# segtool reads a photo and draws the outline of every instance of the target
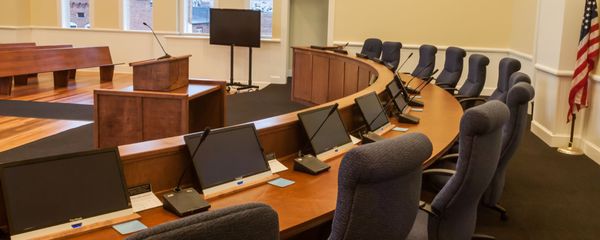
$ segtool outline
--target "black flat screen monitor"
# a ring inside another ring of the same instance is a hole
[[[389,120],[375,91],[368,94],[357,98],[356,97],[355,101],[358,106],[361,113],[369,131],[375,131],[379,129],[389,123]]]
[[[327,119],[327,115],[331,110],[332,106],[327,106],[322,108],[321,108],[299,113],[298,116],[305,132],[306,136],[309,138],[314,135],[313,139],[310,143],[316,155],[352,142],[341,119],[337,108]],[[325,122],[319,131],[320,132],[316,132],[319,127],[323,122],[324,120]]]
[[[392,80],[386,87],[391,99],[393,96],[397,96],[393,101],[396,108],[399,112],[403,112],[407,105],[407,103],[404,98],[403,94],[397,94],[402,91],[401,86],[399,85],[403,84],[398,80]]]
[[[270,170],[268,163],[265,158],[258,138],[254,124],[243,125],[212,130],[198,149],[193,162],[202,189],[206,189],[242,178],[265,172]],[[191,155],[198,145],[203,132],[183,136],[189,151]]]
[[[257,10],[235,9],[223,9],[211,8],[210,13],[210,44],[219,45],[230,45],[246,47],[260,48],[261,21],[261,12]]]
[[[1,164],[0,171],[4,200],[7,212],[10,234],[13,235],[84,219],[131,208],[130,200],[122,170],[121,162],[117,148],[113,148],[27,160]]]

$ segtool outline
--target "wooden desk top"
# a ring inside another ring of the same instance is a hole
[[[221,83],[216,81],[211,84],[207,84],[207,81],[197,80],[190,80],[189,85],[185,87],[178,88],[168,92],[134,90],[132,85],[130,86],[116,90],[112,89],[100,89],[94,90],[100,92],[109,92],[114,93],[118,92],[124,94],[136,93],[137,94],[159,95],[170,96],[183,97],[187,96],[191,99],[195,98],[217,91],[221,89]]]
[[[293,171],[292,166],[294,154],[279,158],[290,170],[278,173],[282,177],[297,182],[287,188],[280,188],[267,184],[262,185],[230,195],[210,200],[212,210],[249,202],[264,202],[278,211],[281,237],[285,238],[320,224],[331,219],[336,206],[338,171],[342,156],[331,159],[328,163],[332,166],[328,172],[315,176]],[[433,155],[424,163],[424,167],[430,164],[446,150],[457,137],[462,109],[453,96],[431,83],[421,92],[425,106],[423,112],[411,112],[410,114],[421,118],[419,125],[399,124],[394,120],[392,121],[396,126],[409,128],[409,132],[421,132],[428,136],[433,144]],[[343,115],[354,107],[354,98],[374,91],[380,94],[385,90],[385,86],[393,79],[393,74],[383,66],[371,61],[319,50],[305,49],[303,50],[336,55],[366,64],[378,71],[379,77],[377,81],[367,88],[352,95],[318,106],[254,122],[259,132],[262,146],[268,149],[271,145],[286,144],[302,144],[296,139],[288,139],[282,143],[276,143],[266,139],[272,135],[282,134],[283,129],[294,128],[298,123],[297,113],[322,106],[337,103]],[[180,156],[186,150],[182,136],[168,138],[123,146],[118,147],[125,166],[126,178],[130,174],[126,169],[131,168],[140,171],[145,170],[138,167],[128,167],[145,160],[155,158],[167,161],[172,165],[181,164],[182,169],[190,160]],[[154,208],[140,213],[142,222],[150,227],[178,218],[161,208]],[[78,239],[119,239],[124,237],[111,228],[107,228],[78,237]],[[398,136],[405,133],[391,131],[383,136],[388,137]],[[169,169],[160,169],[164,175],[171,174]],[[128,184],[135,184],[134,180],[128,179]],[[169,178],[162,181],[171,181],[168,185],[174,185]],[[413,81],[413,86],[419,85],[418,81]],[[402,76],[404,80],[410,76]],[[180,172],[180,168],[172,172]],[[160,193],[156,192],[160,199]]]

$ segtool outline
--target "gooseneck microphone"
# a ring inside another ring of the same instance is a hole
[[[399,66],[396,72],[400,71],[402,68],[413,55],[415,53],[410,53],[409,55],[400,66],[400,68]]]
[[[145,22],[143,22],[143,26],[144,25],[149,28],[157,41],[159,45],[165,54],[164,56],[157,58],[157,60],[165,59],[167,58],[171,58],[171,54],[170,56],[165,50],[163,46],[158,38],[156,34],[150,26]]]
[[[323,162],[311,154],[305,155],[302,154],[302,150],[309,144],[310,144],[315,137],[319,132],[324,125],[332,114],[336,112],[339,105],[337,102],[331,108],[327,115],[322,121],[319,126],[314,133],[310,136],[308,141],[299,151],[299,157],[294,160],[294,170],[311,174],[316,175],[322,172],[326,171],[330,169],[329,165]]]
[[[206,139],[210,133],[210,128],[207,127],[204,131],[199,142],[191,155],[191,166],[185,167],[178,181],[177,186],[173,189],[174,190],[163,195],[163,208],[181,217],[190,215],[207,210],[211,205],[205,201],[202,195],[201,195],[192,187],[185,189],[180,189],[181,181],[187,172],[193,165],[193,161],[197,153],[199,148]]]
[[[191,156],[192,163],[193,165],[193,160],[194,160],[199,149],[199,148],[206,139],[210,133],[211,130],[210,127],[206,127],[202,134],[199,142],[196,146]],[[177,192],[181,191],[180,187],[181,183],[182,180],[186,173],[189,168],[190,167],[186,167],[180,177],[178,181],[178,183],[174,191]]]
[[[309,138],[309,140],[307,144],[310,144],[327,121],[332,114],[336,111],[339,105],[338,103],[335,103],[331,108],[327,115],[326,116],[322,121],[317,129]],[[306,143],[305,146],[302,148],[305,148],[306,147]],[[302,149],[299,150],[302,151]]]
[[[440,69],[435,69],[427,79],[419,84],[415,89],[417,92],[420,92],[423,88],[420,87],[425,84],[426,85],[433,80],[433,75],[435,75],[439,70]]]
[[[424,72],[423,71],[433,64],[433,62],[431,62],[423,68],[419,70],[419,72],[415,75],[412,75],[412,78],[404,85],[408,87],[411,82],[418,77],[416,75],[419,75]]]

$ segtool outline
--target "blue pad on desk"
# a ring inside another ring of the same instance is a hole
[[[286,187],[290,185],[296,183],[293,181],[282,178],[279,178],[268,182],[269,184],[280,187]]]
[[[119,232],[119,233],[124,235],[127,234],[135,232],[140,231],[147,228],[144,224],[137,220],[132,221],[115,225],[113,225],[113,228]]]

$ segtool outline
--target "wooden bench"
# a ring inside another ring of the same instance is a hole
[[[56,45],[48,45],[36,46],[35,43],[23,43],[19,44],[6,44],[7,46],[0,45],[0,54],[4,52],[10,51],[31,50],[56,49],[65,48],[73,48],[72,44]],[[37,73],[32,74],[14,76],[14,82],[15,86],[20,85],[27,85],[29,78],[37,78]],[[72,69],[69,73],[69,79],[75,79],[76,74],[76,70]]]
[[[36,46],[36,43],[30,42],[26,43],[4,43],[0,44],[0,49],[13,49],[23,47],[27,47]]]
[[[100,78],[101,82],[105,82],[112,81],[115,65],[112,61],[109,49],[108,47],[88,47],[84,48],[69,48],[30,50],[7,51],[0,54],[0,95],[10,95],[12,88],[12,76],[25,75],[48,72],[53,72],[55,87],[64,87],[68,86],[69,72],[75,69],[98,67],[100,68]]]

